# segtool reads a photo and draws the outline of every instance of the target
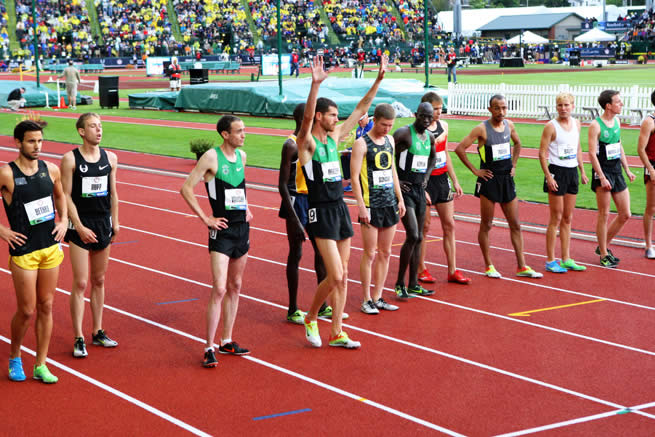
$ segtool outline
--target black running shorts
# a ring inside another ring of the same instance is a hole
[[[649,181],[650,183],[650,175],[648,170],[645,166],[644,168],[644,184],[647,184]],[[650,159],[650,164],[653,166],[655,166],[655,161],[651,160]]]
[[[506,203],[510,202],[516,198],[516,192],[514,180],[512,176],[508,174],[495,174],[491,179],[486,181],[482,178],[478,178],[476,184],[474,195],[479,198],[481,195],[493,202],[500,203]]]
[[[310,205],[308,212],[308,223],[306,228],[308,233],[311,238],[319,238],[339,241],[353,237],[353,231],[351,219],[348,209],[342,199],[338,201],[322,204]]]
[[[452,201],[454,197],[450,180],[447,173],[442,173],[444,174],[431,176],[430,177],[425,191],[429,194],[432,204],[445,203]]]
[[[75,229],[71,221],[69,219],[69,226],[65,236],[64,241],[68,243],[72,243],[81,248],[91,251],[102,251],[110,245],[113,234],[111,215],[106,216],[94,217],[80,217],[82,224],[93,231],[96,235],[97,243],[84,243]]]
[[[391,206],[379,208],[370,208],[370,219],[369,223],[373,226],[377,228],[387,228],[395,225],[400,221],[398,206],[394,205],[395,206]]]
[[[295,194],[291,196],[293,208],[300,221],[302,225],[306,228],[308,219],[308,215],[307,217],[309,207],[308,198],[307,194]],[[287,211],[283,204],[281,204],[280,209],[278,216],[286,220],[289,218]]]
[[[421,184],[410,184],[411,189],[407,192],[401,190],[405,206],[407,210],[412,209],[415,211],[415,215],[418,219],[424,216],[426,210],[426,206],[425,191]]]
[[[604,172],[605,176],[608,180],[611,186],[611,193],[618,193],[623,191],[628,188],[622,173],[618,173]],[[591,187],[592,191],[596,192],[596,189],[601,186],[600,178],[596,172],[592,168],[592,180]]]
[[[236,259],[241,257],[247,253],[249,249],[249,223],[245,222],[230,224],[228,228],[219,230],[211,229],[209,231],[208,250],[218,252],[227,255],[229,258]]]
[[[543,192],[546,193],[551,193],[555,195],[562,196],[566,194],[570,194],[574,195],[578,194],[579,186],[579,176],[577,167],[570,168],[549,164],[548,169],[558,185],[558,192],[551,192],[549,189],[545,178],[544,177]]]

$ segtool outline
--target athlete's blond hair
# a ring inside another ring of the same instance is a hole
[[[575,99],[573,95],[571,93],[565,92],[560,92],[556,97],[556,103],[558,104],[564,100],[568,100],[571,104],[575,104]]]

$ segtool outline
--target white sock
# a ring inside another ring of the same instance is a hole
[[[212,351],[214,351],[214,348],[212,347],[206,347],[205,350],[205,352]]]
[[[228,339],[222,339],[221,342],[221,346],[225,346],[227,344],[232,342],[232,339],[230,338]]]

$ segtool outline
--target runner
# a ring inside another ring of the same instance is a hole
[[[82,146],[64,154],[61,162],[62,184],[67,200],[69,216],[69,227],[65,239],[69,244],[70,256],[73,273],[73,284],[69,302],[74,334],[73,357],[82,358],[88,356],[82,328],[85,307],[84,296],[90,277],[90,303],[93,321],[92,338],[93,344],[110,348],[116,347],[118,343],[108,337],[103,329],[102,319],[105,295],[105,277],[108,265],[111,244],[115,239],[119,231],[118,210],[118,199],[116,187],[117,156],[99,147],[102,137],[102,124],[99,116],[93,112],[80,115],[76,123],[77,131],[83,142]]]
[[[495,204],[499,203],[509,226],[511,242],[514,249],[518,265],[517,276],[535,278],[540,278],[544,275],[537,272],[525,264],[522,238],[514,178],[517,161],[520,155],[521,143],[513,123],[505,119],[507,112],[507,103],[503,95],[493,95],[490,100],[488,109],[492,116],[475,127],[457,146],[456,153],[465,166],[478,178],[474,194],[480,198],[481,221],[478,236],[478,240],[485,263],[485,276],[492,278],[501,278],[501,274],[494,268],[490,254],[489,234],[493,223]],[[467,157],[466,150],[476,141],[481,161],[479,169],[474,166]],[[514,143],[513,150],[510,146],[510,139]]]
[[[433,109],[430,103],[422,102],[417,109],[415,122],[411,125],[401,127],[393,133],[396,148],[395,153],[396,163],[398,170],[399,183],[406,208],[406,212],[402,219],[406,237],[400,252],[399,269],[395,289],[398,298],[405,299],[420,295],[426,296],[434,294],[434,290],[428,290],[418,284],[418,265],[423,235],[423,225],[426,209],[426,198],[425,189],[435,162],[434,136],[427,129],[433,121]],[[405,286],[404,277],[409,266],[408,287]]]
[[[394,150],[393,136],[388,135],[393,126],[396,112],[390,104],[380,104],[375,107],[372,129],[354,142],[351,163],[351,169],[353,190],[358,206],[358,220],[360,224],[363,241],[363,252],[360,264],[360,274],[364,299],[360,310],[367,314],[378,314],[379,310],[396,311],[398,307],[388,303],[382,297],[382,292],[387,275],[392,243],[398,221],[406,212],[399,184],[397,172],[393,162]],[[373,271],[374,291],[370,292],[372,267]]]
[[[574,260],[570,258],[570,242],[572,217],[575,207],[579,184],[578,171],[579,169],[582,184],[588,184],[588,179],[584,170],[580,140],[580,121],[573,118],[571,114],[575,107],[573,94],[567,93],[560,93],[556,98],[556,108],[558,115],[555,119],[546,124],[542,134],[539,153],[540,164],[545,175],[543,189],[548,194],[550,215],[546,236],[546,246],[547,258],[545,267],[547,271],[555,273],[564,273],[569,270],[578,271],[584,271],[587,267],[576,264]],[[561,251],[561,260],[558,264],[555,258],[555,250],[558,228],[560,237]]]
[[[238,148],[243,147],[245,136],[245,126],[241,119],[232,115],[226,115],[221,117],[217,123],[217,131],[223,140],[222,144],[204,153],[184,183],[180,191],[182,196],[192,210],[209,230],[208,248],[210,253],[212,280],[212,288],[206,312],[207,336],[203,365],[209,368],[216,367],[218,362],[215,357],[214,340],[220,317],[224,318],[219,353],[237,355],[250,354],[249,350],[241,347],[231,339],[236,318],[240,291],[249,248],[249,223],[252,218],[247,202],[245,176],[246,154]],[[205,182],[212,214],[208,217],[199,204],[194,194],[194,188],[201,181]]]
[[[43,143],[42,126],[32,121],[21,121],[14,129],[14,142],[20,153],[16,159],[0,168],[0,189],[9,226],[0,225],[0,237],[9,244],[9,264],[16,294],[17,308],[11,322],[11,346],[9,364],[9,380],[22,381],[26,380],[21,357],[21,346],[32,316],[36,311],[36,358],[33,373],[33,378],[49,384],[58,382],[58,378],[51,374],[45,363],[53,326],[52,308],[60,265],[64,257],[60,242],[65,235],[68,218],[66,200],[61,184],[60,171],[55,165],[38,159]],[[60,220],[55,222],[55,207]]]
[[[447,147],[448,139],[448,124],[440,119],[443,107],[443,100],[436,92],[428,92],[420,100],[431,104],[433,109],[433,122],[427,129],[435,138],[436,163],[428,182],[426,193],[429,198],[428,205],[434,205],[440,219],[443,235],[443,247],[446,255],[448,267],[447,281],[462,284],[468,284],[472,281],[456,269],[456,249],[454,210],[454,198],[460,197],[463,193],[455,173]],[[436,282],[435,278],[429,273],[425,264],[427,246],[425,237],[421,244],[419,259],[419,282],[432,283]],[[429,232],[431,221],[431,215],[428,206],[425,216],[423,231],[424,237]]]
[[[655,259],[655,249],[652,244],[652,228],[653,216],[655,212],[655,112],[646,117],[641,124],[638,142],[638,153],[644,165],[644,181],[646,192],[646,205],[643,218],[644,235],[646,244],[645,251],[645,257],[649,259]],[[651,95],[651,102],[655,107],[655,90]]]
[[[598,214],[596,230],[598,245],[595,253],[600,256],[600,264],[605,267],[614,268],[618,266],[620,259],[614,256],[609,247],[612,240],[622,228],[631,216],[629,192],[621,171],[622,166],[631,183],[636,176],[630,171],[620,139],[620,122],[616,116],[622,112],[623,104],[619,92],[614,90],[606,90],[600,93],[598,100],[599,104],[603,110],[603,114],[591,122],[588,132],[588,154],[593,167],[591,188],[596,194]],[[607,226],[610,210],[610,199],[614,199],[618,216]]]
[[[348,348],[359,348],[361,344],[350,339],[346,333],[342,331],[342,316],[347,294],[347,270],[350,251],[350,241],[353,234],[350,214],[343,200],[343,191],[337,145],[348,136],[361,116],[367,112],[383,78],[388,61],[386,56],[382,57],[377,77],[371,88],[360,101],[353,112],[344,123],[337,126],[338,118],[337,104],[326,98],[317,99],[320,84],[329,76],[323,68],[323,60],[321,56],[316,56],[312,66],[312,83],[301,127],[297,140],[299,159],[307,182],[310,207],[308,217],[308,234],[315,238],[317,246],[325,264],[327,276],[318,286],[313,302],[305,318],[306,337],[312,346],[319,348],[322,344],[318,331],[317,320],[320,304],[332,295],[333,313],[329,345]]]

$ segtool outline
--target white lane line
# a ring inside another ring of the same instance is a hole
[[[189,432],[199,436],[208,437],[212,434],[206,433],[156,408],[139,400],[108,385],[69,367],[52,359],[46,358],[47,363],[56,367],[106,391],[139,407]],[[36,356],[36,352],[22,345],[21,350],[33,356]],[[1,335],[0,339],[6,343],[11,345],[11,340]],[[4,269],[0,269],[6,273],[11,273]]]

